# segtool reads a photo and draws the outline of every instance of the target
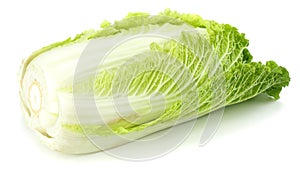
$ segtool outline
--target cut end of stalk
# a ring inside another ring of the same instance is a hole
[[[42,108],[42,92],[40,84],[37,80],[33,80],[33,81],[30,85],[28,92],[28,97],[29,107],[32,114],[33,115],[38,116]]]

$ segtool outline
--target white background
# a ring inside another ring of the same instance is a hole
[[[1,114],[0,173],[74,173],[168,173],[174,172],[182,173],[300,173],[300,123],[299,104],[300,90],[299,41],[299,6],[296,1],[288,0],[283,1],[239,0],[186,0],[182,1],[172,0],[154,0],[144,1],[122,0],[92,1],[88,0],[80,1],[64,1],[60,0],[44,1],[35,1],[31,0],[21,1],[12,0],[0,2],[0,52],[2,64],[0,64],[1,88]],[[289,87],[282,91],[280,100],[274,101],[261,97],[233,106],[226,108],[224,117],[218,131],[211,141],[204,147],[198,146],[201,131],[204,123],[203,119],[199,120],[190,137],[179,148],[167,155],[151,161],[137,162],[122,161],[109,156],[104,153],[98,153],[87,155],[67,155],[51,151],[44,146],[27,126],[19,108],[17,73],[21,60],[38,48],[74,35],[86,29],[97,28],[104,19],[113,20],[121,19],[127,12],[144,11],[154,14],[166,8],[170,8],[181,12],[194,13],[200,14],[203,18],[231,24],[237,27],[240,31],[245,33],[250,42],[250,49],[255,61],[265,61],[271,59],[289,70],[292,80]]]

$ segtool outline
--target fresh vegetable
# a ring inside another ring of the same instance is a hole
[[[128,142],[169,127],[173,125],[203,116],[222,107],[245,101],[258,95],[264,93],[277,100],[283,87],[287,86],[290,80],[288,71],[273,61],[269,61],[264,64],[259,62],[253,62],[252,57],[247,47],[249,43],[244,34],[239,32],[235,27],[227,24],[220,24],[214,21],[202,19],[199,15],[191,14],[182,14],[168,9],[156,16],[152,16],[146,13],[131,13],[123,19],[112,24],[105,20],[99,30],[88,30],[74,37],[42,48],[23,61],[19,75],[21,104],[28,124],[50,148],[67,153],[88,153],[108,149]],[[95,146],[87,136],[95,137],[105,142],[100,148]],[[117,139],[121,136],[132,140]]]

